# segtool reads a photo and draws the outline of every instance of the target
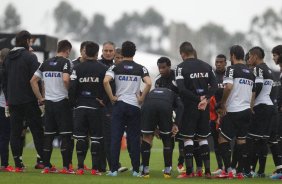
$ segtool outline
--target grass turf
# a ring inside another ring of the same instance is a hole
[[[73,175],[51,174],[40,174],[41,170],[37,170],[33,168],[35,164],[36,158],[36,154],[35,149],[31,148],[25,148],[23,156],[24,163],[27,168],[24,173],[8,173],[0,172],[0,184],[26,184],[34,183],[41,184],[65,183],[72,184],[94,184],[92,183],[99,184],[101,183],[106,184],[116,184],[114,183],[123,184],[139,184],[150,183],[154,184],[161,183],[163,184],[168,183],[179,183],[190,182],[199,184],[218,183],[238,183],[236,182],[245,183],[255,183],[253,184],[276,182],[268,178],[260,179],[247,179],[241,180],[235,179],[231,180],[221,179],[214,179],[208,180],[203,178],[179,179],[175,179],[178,174],[176,168],[178,153],[177,146],[176,146],[173,157],[173,177],[170,179],[164,179],[162,172],[163,167],[162,146],[161,141],[155,139],[151,155],[150,164],[150,179],[138,178],[132,177],[130,171],[125,172],[118,175],[118,177],[113,177],[105,176],[105,173],[101,176],[93,176],[87,171],[85,175],[81,176]],[[51,160],[56,167],[60,169],[62,165],[61,157],[59,149],[54,149]],[[121,152],[120,160],[123,166],[130,168],[131,167],[130,162],[127,151],[125,150]],[[268,155],[268,159],[266,167],[266,172],[269,176],[274,169],[273,161],[272,160],[271,155]],[[211,168],[213,171],[216,167],[215,157],[213,153],[211,153]],[[88,151],[86,162],[85,162],[89,168],[91,165],[90,155]],[[73,162],[76,167],[76,156],[74,153]],[[12,157],[10,155],[10,164],[13,165]],[[28,141],[30,141],[30,134],[28,137]]]

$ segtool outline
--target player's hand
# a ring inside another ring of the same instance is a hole
[[[112,104],[116,103],[118,99],[116,96],[114,96],[110,99],[112,103]]]
[[[199,102],[198,106],[198,110],[204,111],[206,109],[208,102],[206,98],[205,98],[200,102]]]
[[[40,105],[44,104],[45,100],[45,98],[41,97],[43,98],[39,99],[38,100],[39,105]]]
[[[221,104],[219,110],[218,108],[218,112],[220,115],[222,117],[226,115],[226,106],[223,104]]]
[[[172,132],[172,137],[176,137],[175,136],[179,131],[178,126],[175,124],[173,124],[171,132]]]
[[[251,113],[254,114],[255,114],[255,112],[253,108],[251,108]]]
[[[221,121],[221,115],[217,110],[217,117],[216,121],[215,121],[217,125],[220,125]]]
[[[206,100],[206,96],[200,96],[200,101],[204,100],[205,98]]]
[[[158,139],[160,139],[160,131],[157,127],[154,132],[154,136]]]
[[[105,107],[105,104],[102,102],[104,101],[98,98],[95,99],[100,103],[100,105],[103,107]]]
[[[137,99],[140,106],[143,102],[144,100],[144,97],[142,95],[136,94]]]
[[[6,118],[10,117],[9,106],[5,106],[5,116]]]

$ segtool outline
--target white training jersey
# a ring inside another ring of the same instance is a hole
[[[228,83],[233,84],[233,87],[227,100],[226,104],[227,112],[238,112],[243,111],[250,108],[252,93],[254,89],[254,85],[255,77],[253,73],[246,65],[242,64],[234,64],[236,65],[229,66],[226,71],[223,81],[223,85]]]

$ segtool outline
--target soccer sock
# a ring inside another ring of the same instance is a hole
[[[75,143],[74,145],[74,139],[71,135],[70,149],[70,164],[72,164],[73,155],[74,147]]]
[[[233,148],[232,159],[231,164],[231,168],[237,169],[235,168],[237,168],[238,160],[238,155],[237,144],[235,143]],[[231,151],[231,146],[230,149]]]
[[[171,167],[172,165],[172,158],[173,142],[174,142],[172,138],[170,137],[164,137],[166,138],[162,138],[163,144],[163,155],[164,159],[165,167]]]
[[[229,142],[226,142],[219,144],[219,149],[224,163],[225,169],[226,170],[230,168],[231,166],[231,147]]]
[[[69,167],[71,156],[71,135],[65,134],[63,135],[62,136],[61,149],[61,153],[63,160],[63,167],[65,167],[65,168],[69,169]]]
[[[199,142],[200,147],[200,151],[199,149],[201,156],[201,157],[203,161],[205,168],[205,173],[210,173],[210,152],[208,144],[208,141],[207,140],[203,140]]]
[[[76,148],[77,155],[78,165],[78,169],[84,168],[85,152],[87,151],[86,146],[87,148],[86,143],[86,139],[77,139]]]
[[[262,140],[260,141],[261,143],[260,147],[259,162],[259,168],[258,173],[261,174],[265,172],[266,161],[267,159],[268,149],[266,140]]]
[[[183,167],[184,163],[184,145],[183,141],[179,141],[178,145],[179,153],[178,161],[178,165],[182,165]]]
[[[248,151],[247,144],[245,143],[243,144],[237,144],[238,152],[238,166],[237,170],[239,174],[240,173],[243,172],[243,169],[244,169],[244,172],[247,173],[247,174],[250,173],[250,166],[248,156]]]
[[[98,170],[99,164],[100,147],[101,146],[100,141],[92,139],[91,140],[91,148],[92,164],[92,169],[97,170]]]
[[[189,141],[185,141],[184,144],[184,154],[185,158],[186,170],[186,174],[189,175],[194,171],[192,169],[193,165],[193,148],[194,150],[193,146],[194,148],[193,144],[194,144],[192,140],[187,140]]]
[[[85,146],[85,151],[83,157],[84,155],[84,161],[86,159],[88,148],[89,150],[89,138],[87,137],[83,140],[85,140],[85,144],[86,148]]]
[[[218,169],[222,169],[223,167],[223,161],[221,156],[220,153],[218,146],[219,142],[218,144],[218,135],[213,139],[214,141],[214,151],[216,158],[217,163],[218,165]],[[216,133],[218,134],[217,131]]]
[[[39,157],[41,156],[37,154],[37,161],[35,162],[39,163],[43,163],[43,161],[41,157]]]
[[[144,168],[149,166],[150,155],[151,151],[151,145],[145,141],[143,139],[142,142],[141,147],[141,151],[142,163]]]
[[[280,146],[282,145],[276,144],[272,144],[270,147],[272,154],[274,163],[276,167],[277,171],[277,172],[281,173],[282,171],[282,157],[281,148]]]
[[[200,148],[199,143],[198,141],[194,141],[194,150],[193,155],[196,163],[196,167],[198,168],[202,168],[203,162],[201,155],[201,151]]]
[[[252,151],[251,149],[250,155],[250,165],[252,166],[252,170],[255,171],[256,169],[257,164],[258,162],[261,149],[261,141],[259,140],[253,140]],[[249,145],[250,147],[251,148],[251,145]]]
[[[51,168],[52,166],[50,162],[50,160],[52,152],[53,147],[52,144],[54,139],[54,135],[50,135],[46,134],[44,137],[44,141],[43,156],[44,166],[47,167]]]

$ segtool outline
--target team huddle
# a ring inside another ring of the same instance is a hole
[[[132,41],[124,41],[120,49],[111,42],[104,42],[102,50],[102,58],[98,60],[99,45],[91,41],[82,42],[80,49],[81,57],[71,62],[68,58],[73,47],[67,39],[58,42],[56,55],[40,64],[31,50],[31,33],[22,30],[16,36],[16,47],[3,55],[1,50],[1,58],[3,65],[1,73],[0,118],[11,126],[4,129],[10,129],[10,145],[16,168],[9,166],[7,156],[9,140],[1,141],[6,143],[1,148],[1,171],[23,172],[25,167],[22,158],[23,143],[22,134],[25,126],[30,128],[37,153],[36,169],[42,169],[42,174],[55,173],[83,175],[88,170],[94,175],[101,175],[108,170],[107,176],[118,176],[119,173],[128,170],[119,163],[122,136],[126,133],[127,145],[132,167],[132,176],[150,178],[150,156],[154,137],[161,138],[163,145],[164,168],[163,173],[164,178],[172,178],[172,157],[175,145],[178,141],[179,153],[177,170],[180,174],[177,178],[203,177],[208,178],[264,178],[268,148],[270,148],[276,169],[270,177],[274,179],[282,179],[282,97],[281,78],[270,69],[264,61],[265,54],[263,48],[253,47],[246,53],[240,45],[234,45],[229,49],[231,65],[227,67],[227,57],[220,53],[215,60],[215,71],[208,63],[198,59],[197,52],[190,42],[183,42],[178,49],[183,60],[173,71],[169,57],[161,57],[157,61],[159,72],[152,88],[152,82],[147,69],[134,61],[136,46]],[[59,171],[51,162],[53,139],[59,135],[61,141],[60,148],[62,157],[63,169]],[[211,173],[210,160],[209,135],[213,138],[215,155],[218,168]],[[272,48],[273,60],[282,69],[282,44]],[[89,170],[84,163],[89,148],[93,164]],[[74,148],[77,156],[77,169],[74,171],[72,164]]]

